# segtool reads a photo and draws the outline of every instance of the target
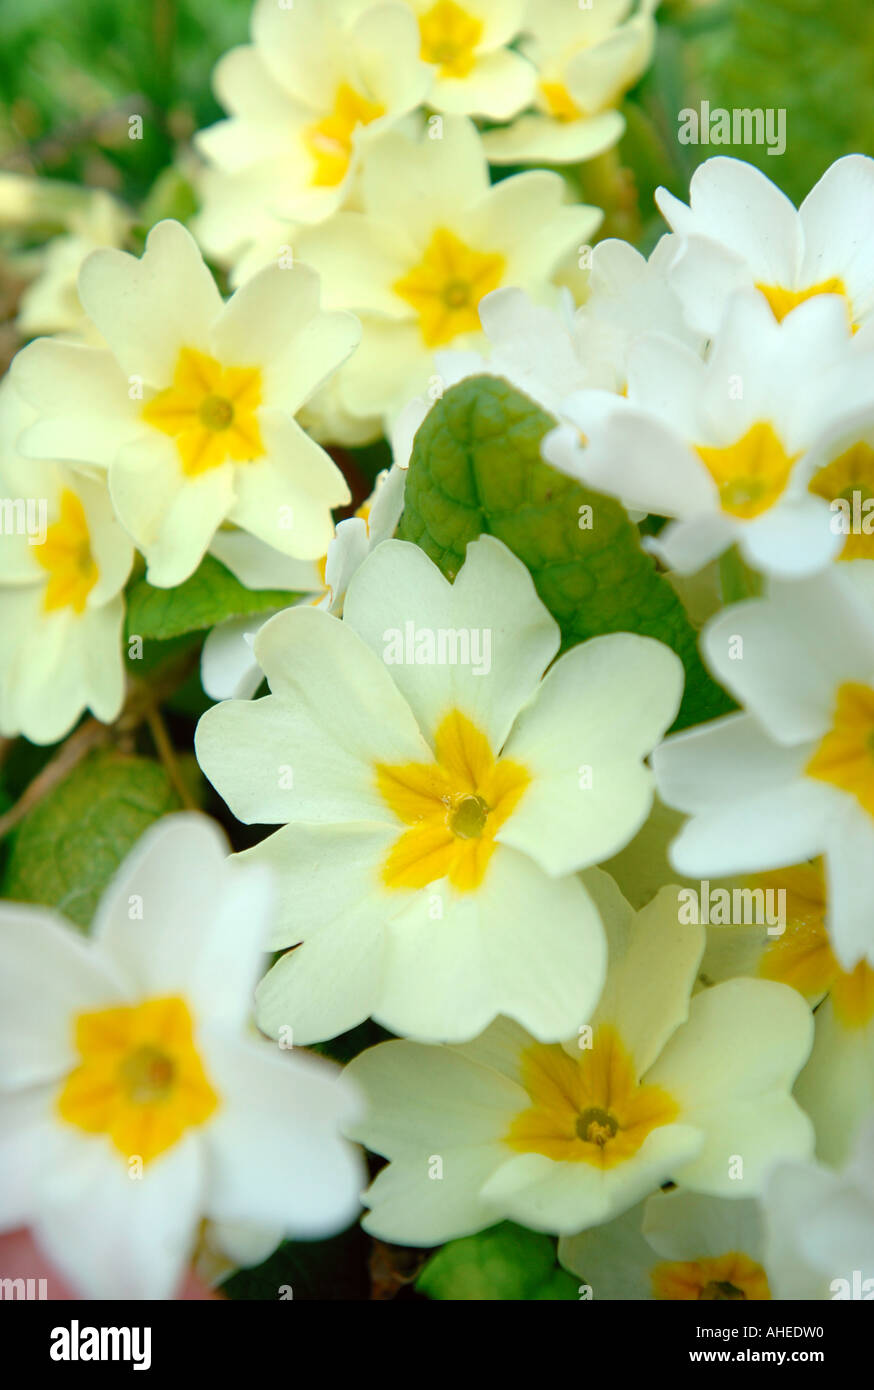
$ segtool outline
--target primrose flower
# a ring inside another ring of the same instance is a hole
[[[526,59],[510,47],[522,28],[526,10],[526,0],[403,0],[418,20],[421,57],[434,74],[426,103],[435,110],[451,114],[487,116],[493,120],[508,120],[529,104],[535,92],[536,71]]]
[[[765,1233],[765,1263],[768,1268],[774,1297],[785,1300],[871,1300],[874,1295],[874,1119],[872,1115],[856,1142],[851,1158],[839,1173],[811,1163],[784,1162],[777,1165],[768,1178],[763,1198]]]
[[[797,210],[784,193],[755,166],[729,157],[715,157],[702,163],[692,176],[689,207],[662,188],[655,197],[663,216],[681,241],[671,277],[692,324],[707,334],[717,331],[731,293],[740,288],[757,289],[779,322],[801,303],[822,295],[839,295],[848,321],[854,328],[868,322],[874,307],[874,253],[870,248],[869,228],[874,220],[874,159],[853,153],[834,162]]]
[[[374,492],[354,516],[339,523],[323,563],[315,574],[303,574],[302,584],[290,583],[289,588],[301,587],[302,595],[299,602],[318,606],[336,614],[342,613],[345,594],[352,577],[374,546],[394,535],[403,507],[405,471],[397,465],[379,475]],[[201,675],[204,690],[215,700],[253,697],[264,678],[254,654],[254,639],[273,613],[230,619],[208,633],[202,652]]]
[[[791,584],[774,584],[767,598],[733,605],[704,628],[702,646],[708,664],[745,710],[672,737],[653,756],[661,799],[691,816],[669,849],[672,865],[689,876],[755,873],[823,855],[828,895],[826,917],[832,949],[842,970],[850,973],[862,959],[874,965],[874,925],[871,913],[874,878],[874,563],[857,561],[831,568],[825,575]]]
[[[77,1289],[92,1298],[171,1298],[196,1247],[201,1219],[208,1218],[239,1247],[244,1225],[310,1239],[339,1230],[355,1217],[362,1171],[359,1158],[338,1132],[358,1108],[355,1092],[331,1065],[313,1056],[287,1055],[245,1029],[273,898],[269,875],[230,863],[223,838],[204,816],[168,816],[147,833],[128,857],[100,902],[89,940],[48,909],[10,903],[0,905],[0,1035],[0,1114],[0,1229],[29,1225],[45,1254]]]
[[[353,188],[363,144],[414,109],[424,100],[431,80],[430,69],[419,60],[419,32],[414,18],[402,3],[325,4],[323,0],[298,0],[284,7],[273,0],[256,0],[251,20],[252,44],[239,46],[223,56],[214,72],[215,95],[230,115],[197,135],[195,144],[211,165],[202,180],[203,206],[194,224],[198,238],[210,254],[231,262],[278,217],[318,223],[341,207]]]
[[[822,861],[818,860],[744,877],[742,890],[764,895],[768,919],[780,918],[775,926],[736,924],[711,927],[699,977],[708,984],[739,975],[771,979],[794,987],[815,1009],[815,1033],[812,1054],[799,1076],[793,1093],[814,1124],[817,1157],[835,1167],[845,1162],[863,1122],[874,1109],[874,968],[864,959],[845,971],[833,952],[826,925],[827,893]]]
[[[855,352],[843,302],[834,295],[816,297],[778,323],[762,295],[747,291],[734,296],[706,361],[680,341],[658,333],[643,335],[629,349],[627,398],[588,392],[564,403],[564,414],[585,437],[573,451],[548,451],[550,461],[596,488],[620,498],[627,506],[675,519],[651,546],[680,573],[694,572],[736,543],[752,566],[772,574],[795,577],[825,567],[843,546],[827,500],[808,487],[832,438],[870,414],[874,396],[874,355]]]
[[[828,503],[830,529],[836,535],[837,559],[842,562],[859,559],[874,560],[874,409],[862,409],[860,413],[852,414],[841,427],[832,433],[815,459],[808,487],[810,493]],[[860,356],[855,368],[868,377],[874,364],[874,319],[871,325],[861,330],[855,340]],[[844,392],[849,397],[855,386],[854,378],[848,376],[843,381]],[[863,378],[863,389],[867,390],[867,384]]]
[[[592,1300],[718,1301],[737,1300],[761,1301],[772,1298],[763,1263],[763,1234],[759,1203],[753,1199],[721,1198],[676,1190],[658,1193],[611,1222],[559,1240],[558,1256],[561,1263],[590,1287]]]
[[[815,1036],[810,1059],[798,1079],[795,1096],[813,1121],[816,1138],[816,1156],[834,1168],[846,1162],[866,1120],[874,1113],[874,969],[862,961],[852,973],[838,978],[843,990],[834,991],[819,1005],[814,1016]]]
[[[659,0],[642,0],[635,10],[634,0],[599,0],[586,7],[563,0],[529,0],[520,50],[538,72],[532,112],[520,116],[508,128],[489,131],[484,138],[489,158],[495,165],[532,162],[575,163],[589,159],[616,144],[625,130],[624,118],[613,109],[650,64],[655,38],[654,12]]]
[[[874,969],[863,959],[850,970],[844,970],[833,952],[827,928],[827,892],[823,863],[819,859],[726,881],[750,896],[751,913],[762,920],[710,925],[700,977],[708,984],[743,974],[777,981],[793,986],[815,1008],[828,997],[839,1019],[850,1028],[867,1024],[874,1005]]]
[[[487,373],[503,376],[560,419],[566,399],[574,406],[579,392],[596,390],[623,395],[627,389],[628,358],[633,344],[647,332],[660,331],[700,353],[704,343],[687,327],[679,301],[666,279],[666,268],[675,253],[671,237],[663,237],[648,260],[621,239],[606,239],[593,248],[587,298],[576,310],[565,292],[557,309],[536,303],[523,291],[513,288],[494,290],[481,301],[478,313],[491,350],[488,355],[443,350],[434,357],[441,378],[449,385],[465,376]],[[544,458],[572,457],[579,444],[579,431],[568,424],[549,434],[543,445]]]
[[[636,916],[606,874],[595,870],[584,877],[598,903],[608,936],[608,971],[604,993],[587,1023],[565,1044],[541,1044],[517,1024],[502,1018],[468,1045],[435,1048],[404,1040],[384,1043],[359,1055],[347,1069],[367,1096],[366,1117],[349,1132],[390,1160],[365,1195],[365,1228],[382,1240],[425,1246],[474,1232],[506,1217],[538,1230],[568,1235],[610,1221],[670,1180],[690,1191],[731,1198],[757,1195],[768,1167],[779,1157],[806,1157],[812,1146],[811,1125],[788,1092],[809,1051],[813,1028],[810,1010],[795,992],[771,981],[732,980],[691,996],[703,945],[703,928],[679,921],[677,889],[666,888]],[[442,1181],[433,1180],[435,1158],[441,1161]]]
[[[0,390],[0,509],[3,536],[0,546],[0,732],[5,738],[23,734],[34,743],[51,744],[64,736],[87,707],[102,721],[111,722],[121,711],[124,689],[122,642],[124,603],[122,592],[133,562],[133,547],[115,519],[105,483],[76,473],[60,464],[21,458],[15,442],[34,416],[6,378]]]
[[[65,233],[51,239],[38,255],[39,272],[21,295],[15,324],[20,335],[26,338],[40,334],[91,332],[91,336],[97,336],[87,320],[79,299],[77,285],[78,272],[85,258],[95,249],[120,246],[129,230],[132,215],[106,191],[92,190],[81,205],[70,207]]]
[[[178,584],[194,571],[221,524],[229,520],[284,553],[306,560],[323,555],[333,531],[331,509],[350,500],[344,479],[327,454],[307,436],[293,418],[298,409],[356,345],[359,329],[352,316],[320,311],[318,278],[304,266],[266,268],[224,304],[191,236],[177,223],[167,220],[151,230],[142,259],[114,250],[94,251],[79,272],[81,302],[109,346],[100,348],[47,339],[38,340],[19,352],[11,372],[17,390],[35,409],[37,418],[21,437],[18,448],[29,457],[60,459],[84,470],[106,469],[115,513],[148,562],[148,580],[162,588]]]
[[[575,871],[618,850],[645,819],[651,799],[650,775],[641,762],[676,716],[683,673],[675,654],[652,640],[623,633],[595,639],[569,650],[542,676],[559,649],[559,629],[536,596],[529,572],[498,540],[484,536],[473,543],[453,585],[414,544],[390,540],[376,547],[355,574],[346,594],[343,621],[308,606],[286,610],[261,629],[253,648],[273,692],[266,699],[219,704],[202,717],[195,740],[199,764],[241,822],[284,826],[243,857],[275,866],[281,883],[282,916],[271,942],[277,948],[300,945],[279,959],[258,990],[258,1023],[271,1035],[290,1023],[299,1042],[335,1036],[371,1015],[393,1031],[433,1040],[471,1038],[500,1012],[517,1017],[540,1038],[564,1037],[592,1010],[603,983],[604,940],[597,912]]]
[[[559,174],[532,170],[491,185],[480,136],[469,120],[445,117],[441,137],[414,140],[396,130],[367,146],[361,177],[361,211],[343,211],[317,229],[303,229],[295,238],[295,252],[322,274],[326,300],[332,307],[353,309],[363,321],[362,345],[336,382],[346,409],[356,415],[394,414],[428,385],[437,348],[476,348],[483,343],[477,309],[484,295],[507,284],[525,289],[538,299],[550,294],[550,279],[563,254],[593,233],[602,216],[595,208],[565,204],[565,186]]]

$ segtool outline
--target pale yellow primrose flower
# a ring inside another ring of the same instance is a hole
[[[416,17],[420,36],[420,56],[432,69],[433,77],[426,103],[435,110],[447,113],[485,116],[495,120],[507,120],[531,103],[535,92],[536,70],[524,57],[509,47],[522,29],[526,7],[525,0],[403,0]]]
[[[503,286],[523,287],[537,299],[556,297],[549,280],[563,254],[593,234],[602,218],[597,208],[565,204],[565,184],[559,175],[543,170],[514,175],[491,187],[481,139],[471,121],[445,117],[440,138],[413,140],[396,130],[368,145],[362,167],[361,211],[343,211],[317,229],[303,229],[295,238],[295,252],[321,272],[327,307],[352,309],[364,321],[362,345],[336,383],[346,410],[359,416],[394,415],[427,385],[434,371],[433,352],[444,347],[477,348],[485,343],[477,311],[483,296]]]
[[[867,991],[862,1010],[849,1011],[840,993],[832,993],[816,1008],[814,1045],[809,1061],[800,1076],[796,1088],[797,1098],[810,1116],[815,1129],[817,1158],[834,1167],[845,1162],[866,1121],[874,1112],[874,972],[864,964],[857,968],[857,975],[865,971]]]
[[[22,337],[27,338],[40,334],[93,332],[79,300],[77,284],[78,272],[87,255],[100,247],[120,246],[127,235],[133,215],[104,190],[91,190],[81,207],[75,206],[68,211],[66,233],[51,239],[38,254],[39,270],[20,298],[15,326]]]
[[[194,138],[211,167],[202,179],[203,206],[193,226],[208,253],[226,262],[234,261],[280,217],[316,223],[333,214],[353,191],[362,145],[422,103],[431,81],[430,69],[419,60],[419,32],[414,18],[402,3],[325,4],[323,0],[297,0],[293,6],[280,6],[276,0],[257,0],[252,15],[252,44],[234,48],[219,61],[214,74],[215,93],[229,115]]]
[[[135,847],[102,897],[88,938],[44,907],[0,904],[0,1116],[0,1230],[30,1225],[41,1248],[75,1288],[91,1298],[171,1298],[191,1258],[204,1217],[215,1223],[211,1235],[234,1254],[268,1235],[317,1239],[344,1227],[356,1215],[363,1164],[338,1131],[361,1108],[354,1088],[323,1058],[281,1050],[252,1034],[247,1019],[274,899],[269,873],[245,869],[228,859],[225,838],[206,817],[186,814],[163,818]]]
[[[405,1041],[386,1042],[359,1055],[347,1069],[368,1097],[368,1114],[350,1133],[390,1160],[364,1197],[371,1210],[363,1225],[382,1240],[428,1246],[510,1219],[536,1229],[569,1235],[613,1219],[670,1180],[687,1190],[723,1197],[755,1196],[774,1160],[809,1156],[813,1129],[789,1091],[810,1049],[813,1027],[810,1010],[793,989],[768,981],[734,980],[691,996],[703,947],[703,928],[679,921],[678,890],[669,887],[636,916],[606,874],[595,870],[583,877],[598,904],[608,937],[608,972],[604,991],[586,1026],[563,1044],[544,1045],[511,1020],[500,1019],[471,1044],[436,1049]],[[432,1180],[434,1158],[441,1161],[442,1181]]]
[[[10,369],[16,388],[35,409],[38,417],[18,442],[25,456],[61,459],[81,468],[107,470],[112,502],[119,520],[147,559],[149,581],[164,588],[180,583],[196,568],[222,522],[231,521],[287,555],[306,560],[322,556],[333,533],[331,509],[350,500],[345,480],[328,455],[305,434],[294,418],[301,405],[354,348],[360,328],[351,315],[321,312],[318,277],[306,267],[268,267],[224,303],[191,235],[177,222],[165,221],[151,230],[142,259],[111,249],[91,254],[79,274],[81,303],[105,339],[106,349],[41,338],[21,351]]]
[[[489,131],[484,138],[489,160],[498,165],[530,162],[575,163],[589,159],[616,144],[625,130],[624,118],[614,108],[651,62],[656,30],[653,14],[659,0],[596,0],[586,8],[571,0],[529,0],[520,50],[538,71],[533,112],[521,115],[508,128]]]
[[[763,1265],[763,1234],[759,1203],[753,1199],[713,1197],[686,1191],[660,1192],[612,1221],[574,1236],[562,1236],[558,1245],[558,1261],[587,1285],[593,1300],[716,1301],[763,1301],[772,1298],[767,1273]]]
[[[0,735],[11,737],[22,734],[36,744],[54,743],[65,735],[86,708],[107,723],[120,713],[124,690],[122,643],[124,607],[122,592],[133,561],[133,548],[114,516],[105,480],[86,477],[57,463],[24,459],[17,451],[17,438],[32,421],[35,413],[19,398],[8,376],[0,387],[0,515],[3,533],[0,554]]]
[[[816,1009],[814,1046],[809,1060],[800,1074],[794,1093],[815,1125],[817,1157],[835,1166],[845,1161],[865,1118],[874,1108],[874,967],[866,960],[859,960],[852,968],[844,970],[833,951],[826,924],[827,906],[826,871],[821,859],[736,879],[731,887],[767,895],[765,904],[773,918],[775,908],[782,918],[775,928],[753,924],[710,925],[700,976],[707,984],[742,975],[774,980],[792,986]]]
[[[603,984],[604,940],[596,909],[574,871],[613,854],[645,820],[653,790],[643,760],[675,716],[682,686],[682,667],[673,652],[652,640],[624,633],[597,638],[567,652],[542,676],[559,649],[559,629],[538,599],[528,570],[499,541],[485,536],[473,543],[453,585],[416,546],[391,539],[377,546],[352,577],[341,621],[314,607],[291,608],[262,627],[253,649],[273,691],[265,700],[227,702],[208,711],[199,724],[195,747],[201,767],[242,822],[284,826],[243,857],[275,866],[281,885],[282,916],[271,943],[275,949],[301,945],[278,961],[258,990],[258,1021],[275,1036],[288,1024],[301,1043],[331,1037],[372,1016],[393,1031],[431,1040],[471,1038],[500,1012],[520,1019],[537,1037],[551,1041],[572,1032],[593,1008]]]

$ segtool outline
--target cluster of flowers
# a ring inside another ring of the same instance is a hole
[[[219,93],[232,115],[200,138],[212,165],[194,230],[239,286],[226,304],[195,241],[179,224],[159,223],[139,260],[111,247],[91,254],[77,281],[89,328],[76,340],[43,338],[22,350],[0,392],[3,485],[12,496],[49,498],[44,544],[6,537],[0,554],[0,733],[60,738],[88,704],[101,720],[117,716],[124,685],[119,651],[125,586],[135,546],[151,582],[171,588],[211,552],[252,587],[268,584],[307,592],[307,602],[211,634],[204,655],[205,688],[221,701],[203,716],[196,737],[198,763],[243,824],[281,827],[229,862],[201,820],[164,822],[119,874],[86,942],[40,910],[5,906],[0,1225],[28,1224],[79,1285],[97,1293],[171,1294],[203,1216],[231,1258],[254,1260],[284,1233],[333,1230],[353,1215],[361,1179],[354,1139],[389,1160],[367,1193],[366,1228],[386,1241],[432,1246],[508,1219],[560,1236],[559,1259],[604,1298],[829,1297],[855,1270],[874,1276],[874,160],[849,156],[833,166],[798,211],[761,173],[732,159],[704,163],[693,180],[689,207],[662,193],[659,204],[671,230],[647,259],[612,239],[593,251],[579,309],[556,287],[563,263],[597,229],[555,171],[516,174],[489,187],[488,162],[581,160],[617,138],[617,116],[606,109],[639,72],[651,42],[651,6],[349,0],[287,9],[258,0],[251,45],[229,54],[218,69]],[[414,433],[431,407],[426,392],[482,373],[505,378],[554,417],[544,460],[630,510],[667,521],[646,542],[693,614],[713,673],[739,712],[668,737],[684,689],[680,659],[659,641],[623,632],[597,637],[561,653],[559,632],[526,567],[489,535],[470,544],[452,584],[417,546],[394,539]],[[333,531],[331,511],[349,501],[341,474],[321,444],[390,434],[396,459],[364,516]],[[709,877],[747,892],[782,889],[788,907],[775,937],[762,922],[710,929],[683,910],[684,891]],[[339,1080],[324,1062],[241,1036],[263,949],[284,952],[256,988],[260,1032],[294,1049],[336,1037],[369,1017],[399,1037],[362,1053]],[[489,633],[489,659],[481,664],[386,658],[386,634]],[[96,1239],[86,1194],[98,1188],[109,1215]],[[470,116],[510,122],[481,136]]]
[[[654,29],[651,1],[605,0],[590,9],[539,0],[434,0],[296,0],[294,6],[256,0],[251,43],[227,54],[216,68],[216,91],[231,115],[196,138],[208,167],[200,172],[201,211],[192,223],[197,242],[177,224],[155,227],[140,260],[118,250],[132,221],[104,195],[73,209],[71,234],[53,243],[44,271],[22,301],[21,329],[53,333],[21,352],[0,391],[0,495],[23,508],[27,498],[44,501],[46,538],[24,520],[5,548],[0,570],[8,642],[0,664],[0,733],[50,743],[63,736],[86,706],[106,722],[118,715],[123,695],[122,596],[136,549],[145,557],[150,584],[173,588],[192,574],[208,550],[250,588],[288,589],[337,608],[349,573],[366,550],[364,518],[341,529],[325,570],[334,510],[350,502],[347,485],[322,444],[362,444],[390,432],[400,409],[429,383],[436,347],[479,345],[478,302],[498,286],[522,286],[540,300],[555,294],[555,276],[576,273],[579,251],[601,223],[600,210],[575,203],[561,174],[537,169],[490,185],[489,164],[535,161],[578,163],[615,145],[625,125],[614,105],[650,61]],[[237,292],[224,305],[200,249],[230,273]],[[373,522],[391,535],[400,508],[394,487]],[[39,200],[16,185],[8,195],[39,214]],[[219,670],[212,694],[234,693]],[[487,119],[492,129],[481,136],[471,115]]]

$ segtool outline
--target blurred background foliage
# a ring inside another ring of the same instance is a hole
[[[58,0],[4,0],[0,8],[0,163],[7,169],[70,180],[108,189],[136,206],[194,130],[221,115],[211,91],[210,74],[218,56],[247,37],[250,0]],[[129,140],[128,116],[143,116],[143,140]]]

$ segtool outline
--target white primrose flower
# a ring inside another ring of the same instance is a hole
[[[434,1047],[406,1041],[386,1042],[357,1056],[347,1069],[366,1094],[368,1113],[349,1133],[390,1160],[365,1195],[365,1228],[383,1240],[427,1246],[510,1219],[539,1230],[568,1235],[613,1219],[670,1180],[691,1191],[731,1198],[756,1196],[769,1166],[779,1157],[807,1157],[813,1145],[810,1123],[788,1092],[809,1051],[813,1028],[810,1011],[794,990],[768,981],[733,980],[691,996],[703,945],[703,928],[680,921],[677,888],[666,888],[635,916],[607,875],[598,870],[583,877],[597,901],[608,935],[608,971],[604,994],[585,1024],[565,1044],[544,1044],[505,1018],[467,1045]],[[433,1181],[435,1158],[440,1160],[442,1181]]]
[[[361,211],[342,211],[317,229],[303,229],[295,236],[295,252],[321,273],[329,307],[353,309],[363,321],[362,345],[336,382],[345,408],[354,416],[393,415],[426,386],[434,371],[433,352],[445,347],[478,348],[483,342],[477,306],[486,294],[507,284],[526,289],[540,299],[558,294],[549,281],[563,254],[593,233],[602,218],[599,209],[565,203],[566,185],[557,173],[541,170],[514,175],[491,187],[481,138],[471,122],[461,117],[445,117],[440,138],[412,139],[396,130],[369,144],[362,163]]]
[[[718,1301],[739,1300],[761,1301],[772,1298],[763,1263],[763,1234],[759,1203],[753,1199],[713,1197],[676,1190],[658,1193],[611,1222],[559,1240],[558,1257],[562,1265],[586,1283],[594,1300]]]
[[[30,457],[59,458],[81,469],[106,470],[116,516],[148,560],[149,581],[170,588],[192,574],[223,521],[234,523],[278,550],[302,560],[322,556],[333,532],[331,509],[350,500],[344,479],[327,454],[306,435],[293,417],[315,389],[352,352],[360,331],[353,317],[320,310],[318,277],[304,266],[266,268],[224,304],[190,234],[178,223],[166,220],[151,230],[142,259],[112,249],[92,253],[80,271],[79,290],[83,305],[109,346],[100,348],[47,339],[38,340],[19,352],[11,370],[13,382],[39,416],[18,441],[20,450]]]
[[[660,797],[691,817],[671,846],[670,859],[677,871],[693,877],[754,873],[823,855],[828,889],[827,921],[832,948],[842,969],[849,973],[862,958],[874,965],[874,751],[874,563],[857,560],[796,584],[774,584],[768,597],[734,605],[709,623],[702,634],[702,648],[711,669],[745,710],[672,737],[653,756]]]
[[[170,1298],[193,1255],[203,1217],[218,1223],[213,1238],[227,1237],[238,1256],[244,1231],[317,1238],[342,1228],[355,1217],[362,1174],[361,1158],[338,1134],[359,1107],[353,1087],[329,1064],[311,1055],[289,1055],[246,1029],[274,896],[269,874],[230,862],[223,837],[206,817],[174,814],[149,831],[124,862],[102,899],[88,940],[48,909],[10,903],[0,905],[0,1037],[0,1229],[29,1225],[44,1253],[86,1298]]]
[[[655,195],[661,212],[681,242],[671,278],[684,303],[691,324],[709,334],[717,331],[730,295],[739,288],[757,289],[762,295],[779,322],[798,305],[818,295],[840,295],[848,322],[856,327],[869,321],[874,304],[874,253],[869,232],[874,218],[874,159],[854,153],[837,160],[826,172],[797,210],[783,192],[754,165],[728,157],[715,157],[701,164],[691,178],[689,207],[662,188]]]
[[[529,0],[520,50],[538,72],[533,112],[522,115],[507,128],[489,131],[484,138],[490,161],[498,165],[532,162],[577,163],[594,157],[617,143],[625,130],[624,119],[614,108],[651,62],[655,36],[654,12],[659,0],[643,0],[635,8],[635,0],[599,0],[585,7],[570,0]]]
[[[241,822],[284,826],[244,856],[276,867],[282,887],[282,916],[271,942],[277,949],[304,943],[280,958],[258,990],[258,1020],[269,1034],[291,1023],[300,1042],[335,1036],[370,1015],[393,1031],[431,1040],[471,1038],[500,1012],[519,1019],[540,1039],[565,1037],[594,1006],[603,983],[604,939],[597,911],[574,871],[616,852],[644,821],[651,801],[651,778],[642,761],[676,716],[683,671],[673,652],[649,639],[623,633],[594,639],[571,649],[542,676],[559,649],[559,629],[537,597],[529,572],[498,540],[484,536],[473,543],[453,585],[416,546],[391,539],[376,547],[351,579],[341,620],[308,606],[286,610],[263,627],[253,647],[273,693],[263,700],[220,704],[202,716],[195,741],[201,767]]]
[[[854,1146],[853,1155],[840,1173],[816,1165],[791,1162],[777,1164],[767,1180],[763,1200],[765,1227],[765,1264],[768,1269],[774,1297],[785,1300],[871,1300],[874,1296],[874,1115]]]
[[[16,441],[34,415],[6,378],[0,388],[0,531],[0,732],[5,738],[23,734],[33,743],[50,744],[62,738],[88,707],[101,721],[111,722],[121,711],[124,689],[122,642],[124,603],[122,592],[133,561],[133,548],[115,518],[105,483],[76,473],[60,464],[25,459],[17,452]]]
[[[488,355],[445,350],[435,354],[435,365],[446,386],[480,371],[504,377],[556,416],[561,417],[565,400],[575,401],[578,392],[597,390],[623,395],[627,388],[628,358],[633,344],[647,332],[660,331],[700,353],[704,340],[687,327],[679,301],[666,278],[666,269],[673,256],[672,237],[663,237],[647,260],[629,244],[619,239],[605,239],[593,249],[587,297],[583,305],[575,310],[568,291],[563,294],[557,308],[534,303],[524,291],[513,288],[494,290],[481,301],[478,314],[490,347]],[[544,456],[551,459],[553,452],[579,446],[579,431],[571,425],[564,425],[544,440]]]
[[[302,591],[299,603],[316,605],[338,615],[342,613],[346,590],[353,575],[374,546],[393,535],[403,510],[404,469],[394,466],[378,475],[373,495],[358,509],[356,515],[339,523],[325,558],[318,566],[286,561],[299,567],[298,576],[287,575],[286,587]],[[219,625],[209,633],[204,643],[201,662],[201,677],[204,690],[215,700],[253,697],[264,677],[254,653],[254,640],[265,623],[281,609],[267,614],[261,613],[233,619]]]
[[[858,420],[859,436],[874,401],[874,354],[856,352],[842,301],[834,295],[816,297],[778,323],[762,296],[750,291],[735,294],[706,361],[679,340],[658,333],[646,334],[630,347],[626,399],[590,391],[564,402],[563,412],[583,435],[574,448],[546,449],[549,462],[634,508],[675,519],[651,546],[669,565],[682,573],[695,572],[735,543],[753,567],[776,575],[797,576],[825,567],[843,546],[827,500],[808,488],[831,441]]]
[[[252,44],[236,47],[222,57],[214,71],[214,91],[229,116],[199,133],[194,142],[211,166],[202,181],[203,206],[193,224],[198,238],[209,253],[226,262],[236,259],[250,241],[271,227],[276,216],[317,223],[337,211],[352,191],[363,143],[420,105],[432,80],[429,68],[419,60],[419,32],[414,18],[402,2],[325,4],[323,0],[298,0],[292,5],[278,5],[275,0],[256,0],[251,19]]]
[[[406,468],[397,463],[378,474],[372,494],[358,509],[355,515],[339,523],[327,553],[324,572],[325,594],[321,605],[339,616],[343,611],[346,593],[354,575],[374,548],[394,535],[403,512]]]

